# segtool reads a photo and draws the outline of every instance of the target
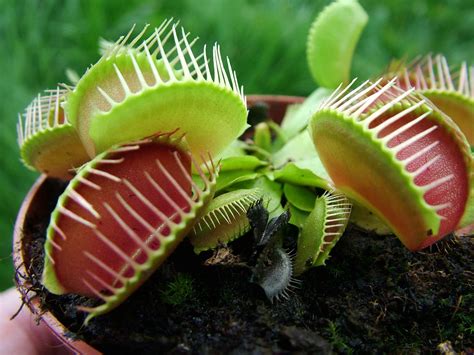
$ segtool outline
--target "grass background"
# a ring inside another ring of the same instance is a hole
[[[24,196],[37,175],[23,168],[19,160],[15,128],[17,116],[38,92],[47,88],[54,88],[58,82],[66,82],[65,71],[68,67],[82,74],[87,66],[98,60],[98,37],[115,40],[135,23],[140,27],[146,23],[157,26],[166,18],[180,19],[185,28],[202,39],[198,43],[211,45],[216,41],[221,44],[223,54],[229,56],[247,93],[272,93],[296,95],[306,95],[315,89],[306,64],[305,45],[307,31],[315,15],[330,1],[324,0],[207,0],[203,1],[187,0],[168,1],[164,0],[0,0],[0,114],[0,290],[12,286],[11,235],[17,211]],[[354,56],[353,74],[363,79],[381,72],[391,58],[441,52],[447,56],[450,63],[457,64],[464,60],[473,65],[474,55],[474,2],[463,0],[360,0],[371,18]]]

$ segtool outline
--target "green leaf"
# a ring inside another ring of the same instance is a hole
[[[316,198],[315,193],[308,188],[288,183],[285,183],[283,190],[286,198],[290,204],[294,206],[303,211],[310,212],[314,209],[314,205]]]
[[[290,203],[288,206],[290,213],[290,218],[289,223],[294,225],[299,228],[302,228],[306,220],[309,215],[310,214],[306,212],[301,210],[294,206]]]
[[[257,157],[249,155],[244,155],[242,156],[235,156],[229,157],[222,159],[221,164],[221,172],[224,172],[236,170],[243,170],[252,171],[259,167],[263,166],[268,165],[268,163],[257,158]]]
[[[317,170],[320,163],[319,159],[310,160],[293,163],[288,163],[281,169],[274,172],[273,174],[275,181],[286,183],[291,183],[296,185],[305,186],[316,187],[328,190],[333,188],[330,180],[319,176],[315,173]]]
[[[247,154],[245,150],[248,146],[248,144],[242,141],[237,139],[237,140],[232,141],[232,143],[219,155],[220,159],[224,159],[230,157],[242,156],[246,156]]]
[[[247,215],[247,209],[261,198],[262,194],[259,189],[240,189],[226,193],[214,198],[206,208],[202,216],[193,228],[188,237],[194,248],[194,252],[198,254],[203,251],[214,248],[221,244],[226,244],[238,238],[250,230],[250,224]]]
[[[231,170],[223,172],[218,176],[216,188],[216,192],[220,192],[220,191],[229,189],[232,185],[233,189],[234,189],[233,185],[244,181],[257,179],[256,178],[262,174],[249,170]]]
[[[271,180],[265,176],[260,176],[258,179],[252,178],[237,184],[233,187],[244,189],[258,188],[262,190],[263,197],[265,206],[269,212],[270,218],[279,215],[285,211],[281,205],[282,189],[282,185],[277,182]]]
[[[256,146],[268,152],[270,152],[272,148],[272,141],[270,129],[269,125],[265,122],[261,122],[255,126],[254,138],[254,142]]]
[[[301,104],[295,104],[288,107],[285,115],[282,121],[281,127],[284,134],[288,139],[293,137],[306,128],[312,115],[314,114],[320,103],[330,95],[333,91],[323,88],[318,88]]]
[[[318,85],[328,88],[335,88],[342,83],[347,84],[349,81],[351,64],[354,50],[361,34],[361,33],[368,21],[368,16],[364,10],[356,0],[337,0],[328,6],[321,12],[313,23],[309,32],[307,46],[307,59],[310,70],[314,79]]]
[[[273,166],[280,167],[284,165],[289,162],[292,162],[314,158],[317,154],[312,140],[308,130],[305,130],[292,138],[278,151],[273,154],[272,159]]]

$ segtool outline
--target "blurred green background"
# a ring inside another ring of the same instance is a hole
[[[157,26],[166,18],[173,17],[180,20],[187,30],[200,37],[199,43],[210,45],[216,41],[221,44],[223,54],[229,56],[246,94],[265,93],[307,95],[315,89],[306,64],[305,45],[308,28],[318,11],[331,1],[324,0],[203,0],[124,0],[0,0],[0,172],[0,290],[12,285],[11,235],[17,211],[24,196],[37,175],[23,168],[20,162],[16,140],[17,113],[22,111],[34,96],[43,89],[55,87],[58,82],[66,82],[65,71],[68,67],[82,75],[88,65],[98,60],[98,37],[115,40],[135,23],[140,27],[146,23]],[[466,0],[360,0],[370,17],[354,59],[353,75],[362,78],[376,75],[381,72],[391,58],[441,52],[447,56],[450,63],[457,64],[464,60],[473,65],[474,53],[474,2]]]

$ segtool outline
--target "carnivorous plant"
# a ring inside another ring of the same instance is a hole
[[[103,300],[97,307],[80,307],[88,313],[86,322],[121,305],[167,258],[187,236],[196,253],[223,248],[245,235],[252,240],[247,265],[252,271],[252,281],[260,284],[269,300],[285,297],[298,282],[296,277],[311,268],[324,265],[350,222],[379,233],[392,232],[412,251],[423,249],[458,229],[474,225],[473,140],[474,70],[464,62],[454,75],[443,56],[428,56],[409,65],[396,61],[381,78],[356,85],[350,74],[353,52],[369,17],[356,0],[337,0],[320,13],[311,26],[307,41],[307,57],[310,70],[319,87],[303,103],[289,106],[280,126],[265,115],[242,139],[238,139],[248,127],[246,98],[228,58],[224,61],[217,43],[208,59],[207,50],[195,51],[196,40],[169,19],[151,31],[147,26],[133,38],[134,28],[115,42],[103,44],[102,56],[74,85],[46,92],[32,101],[18,121],[18,140],[24,165],[55,178],[70,179],[52,214],[46,236],[43,284],[53,294],[73,293]]]

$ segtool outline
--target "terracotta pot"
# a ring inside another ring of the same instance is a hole
[[[28,233],[29,226],[35,225],[49,221],[49,216],[57,201],[50,196],[58,196],[61,190],[59,182],[42,175],[37,180],[31,188],[23,202],[15,224],[13,240],[13,257],[15,270],[22,275],[28,275],[28,269],[30,271],[31,259],[25,247],[34,237],[33,233]],[[39,299],[34,297],[33,293],[28,291],[32,286],[28,281],[21,278],[17,278],[17,288],[24,296],[30,311],[49,327],[54,334],[63,342],[65,347],[72,352],[83,354],[99,354],[101,353],[85,342],[80,340],[71,339],[68,335],[68,330],[51,312],[43,310]],[[269,115],[277,122],[281,122],[287,107],[290,104],[303,102],[304,98],[300,97],[260,95],[248,96],[248,105],[251,106],[257,103],[266,103],[269,107]]]

